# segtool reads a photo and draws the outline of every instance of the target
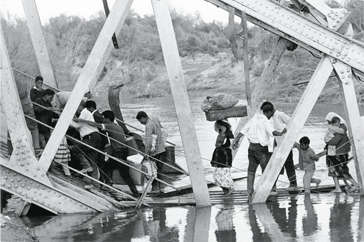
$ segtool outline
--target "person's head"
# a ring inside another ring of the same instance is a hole
[[[310,139],[306,136],[302,137],[299,141],[300,145],[300,147],[304,150],[308,149],[310,143]]]
[[[273,116],[274,112],[274,108],[273,104],[272,104],[268,102],[266,102],[267,104],[261,106],[261,110],[262,110],[264,115],[269,119]]]
[[[141,124],[145,125],[147,123],[148,119],[148,115],[143,111],[139,111],[136,116],[136,118]]]
[[[335,117],[332,118],[331,123],[334,127],[335,126],[339,127],[340,125],[340,118],[339,118],[335,116]]]
[[[55,93],[52,89],[47,89],[44,91],[44,95],[43,98],[46,102],[51,103],[54,97]]]
[[[214,128],[216,132],[221,133],[221,132],[225,132],[227,137],[229,138],[233,138],[233,134],[231,130],[231,126],[227,119],[223,119],[225,120],[216,120],[215,125],[214,123]]]
[[[263,109],[263,107],[267,105],[269,105],[273,107],[274,110],[274,106],[271,102],[267,101],[264,101],[266,102],[263,102],[260,108],[262,111]]]
[[[35,84],[36,88],[40,89],[42,87],[43,83],[43,77],[41,76],[37,76],[35,79]]]
[[[91,112],[94,112],[92,111],[96,110],[97,107],[95,102],[92,100],[88,100],[87,102],[86,100],[85,107],[85,108]]]
[[[115,119],[115,116],[113,112],[114,111],[108,110],[104,111],[102,114],[104,117],[105,121],[112,123],[113,123]]]

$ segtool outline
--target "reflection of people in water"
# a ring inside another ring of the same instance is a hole
[[[303,230],[304,234],[304,236],[308,236],[313,234],[318,228],[317,224],[318,218],[314,210],[314,208],[309,194],[305,194],[304,200],[304,204],[305,208],[307,214],[305,218],[303,218],[302,223]]]
[[[252,241],[273,241],[270,237],[268,233],[265,230],[264,234],[261,230],[261,227],[258,225],[256,216],[255,211],[252,206],[249,206],[249,212],[248,210],[249,218],[249,222],[251,227],[252,235],[253,233]]]
[[[271,211],[273,217],[279,226],[279,227],[283,233],[285,233],[290,234],[292,238],[296,238],[296,231],[297,209],[297,201],[295,197],[290,197],[291,201],[289,206],[287,207],[280,207],[278,202],[270,203],[267,204],[267,206]],[[288,211],[288,219],[287,216],[287,209]]]
[[[147,230],[149,235],[152,242],[157,241],[171,241],[172,238],[178,238],[178,229],[175,227],[168,227],[166,223],[166,208],[153,208],[153,219],[149,221],[148,222],[148,226]]]
[[[344,203],[340,201],[340,194],[336,194],[334,206],[330,209],[330,215],[331,213],[329,225],[330,229],[330,241],[337,242],[335,241],[339,242],[343,241],[348,242],[354,241],[353,236],[353,232],[351,226],[351,219],[352,207],[353,207],[355,203],[350,203],[346,201]],[[347,199],[347,197],[344,198]]]
[[[232,241],[230,242],[236,241],[236,232],[234,228],[233,221],[234,208],[227,208],[220,210],[216,216],[215,220],[218,228],[215,230],[216,240],[219,242]]]

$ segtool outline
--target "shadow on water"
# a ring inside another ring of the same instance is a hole
[[[220,205],[202,208],[188,207],[166,207],[146,208],[138,211],[132,210],[114,213],[65,215],[42,218],[27,218],[26,224],[32,224],[31,229],[40,241],[131,241],[135,242],[144,241],[163,241],[210,242],[265,241],[364,241],[364,198],[348,196],[344,194],[314,194],[310,195],[301,195],[277,199],[265,204],[251,205]]]

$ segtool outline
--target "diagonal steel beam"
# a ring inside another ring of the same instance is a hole
[[[34,204],[47,210],[55,214],[74,213],[87,213],[99,211],[104,211],[103,206],[89,201],[85,198],[79,195],[73,194],[68,194],[48,184],[41,181],[37,178],[32,178],[27,174],[19,171],[6,165],[2,157],[0,160],[0,173],[1,177],[0,188],[18,196],[27,202]]]
[[[179,126],[182,138],[183,145],[185,152],[191,182],[197,206],[210,206],[211,204],[205,177],[199,148],[188,95],[183,73],[176,40],[168,4],[168,0],[152,0],[152,4],[156,20],[158,31],[160,38],[165,63],[167,70],[172,93]]]
[[[40,71],[45,83],[54,87],[58,87],[57,81],[56,81],[53,70],[49,55],[46,44],[40,19],[37,7],[35,0],[22,0],[22,3],[27,22],[27,24],[30,34],[38,64]]]
[[[110,40],[114,32],[118,34],[126,18],[133,0],[116,0],[112,9],[104,25],[96,42],[84,67],[75,86],[60,118],[40,159],[40,162],[43,166],[45,170],[48,170],[54,156],[66,132],[86,90],[88,90],[89,85],[93,85],[100,74],[102,68],[103,68],[113,46]]]
[[[283,137],[281,144],[276,147],[270,160],[275,162],[268,162],[264,173],[258,183],[252,199],[252,203],[264,203],[268,197],[269,193],[272,188],[287,157],[299,135],[311,111],[324,87],[333,69],[330,61],[328,57],[324,57],[319,64],[314,73],[293,114],[290,122],[287,127],[287,132]]]
[[[337,33],[317,23],[311,21],[299,14],[281,5],[277,2],[268,0],[220,0],[220,1],[241,11],[243,11],[252,18],[257,19],[272,27],[277,29],[287,35],[299,40],[314,49],[343,62],[364,73],[364,44]],[[341,14],[346,14],[346,12]]]

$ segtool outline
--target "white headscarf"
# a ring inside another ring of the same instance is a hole
[[[331,122],[333,117],[338,117],[340,119],[340,123],[343,124],[347,125],[346,124],[346,123],[344,119],[340,116],[337,114],[333,112],[330,112],[326,115],[325,120],[326,120]]]

